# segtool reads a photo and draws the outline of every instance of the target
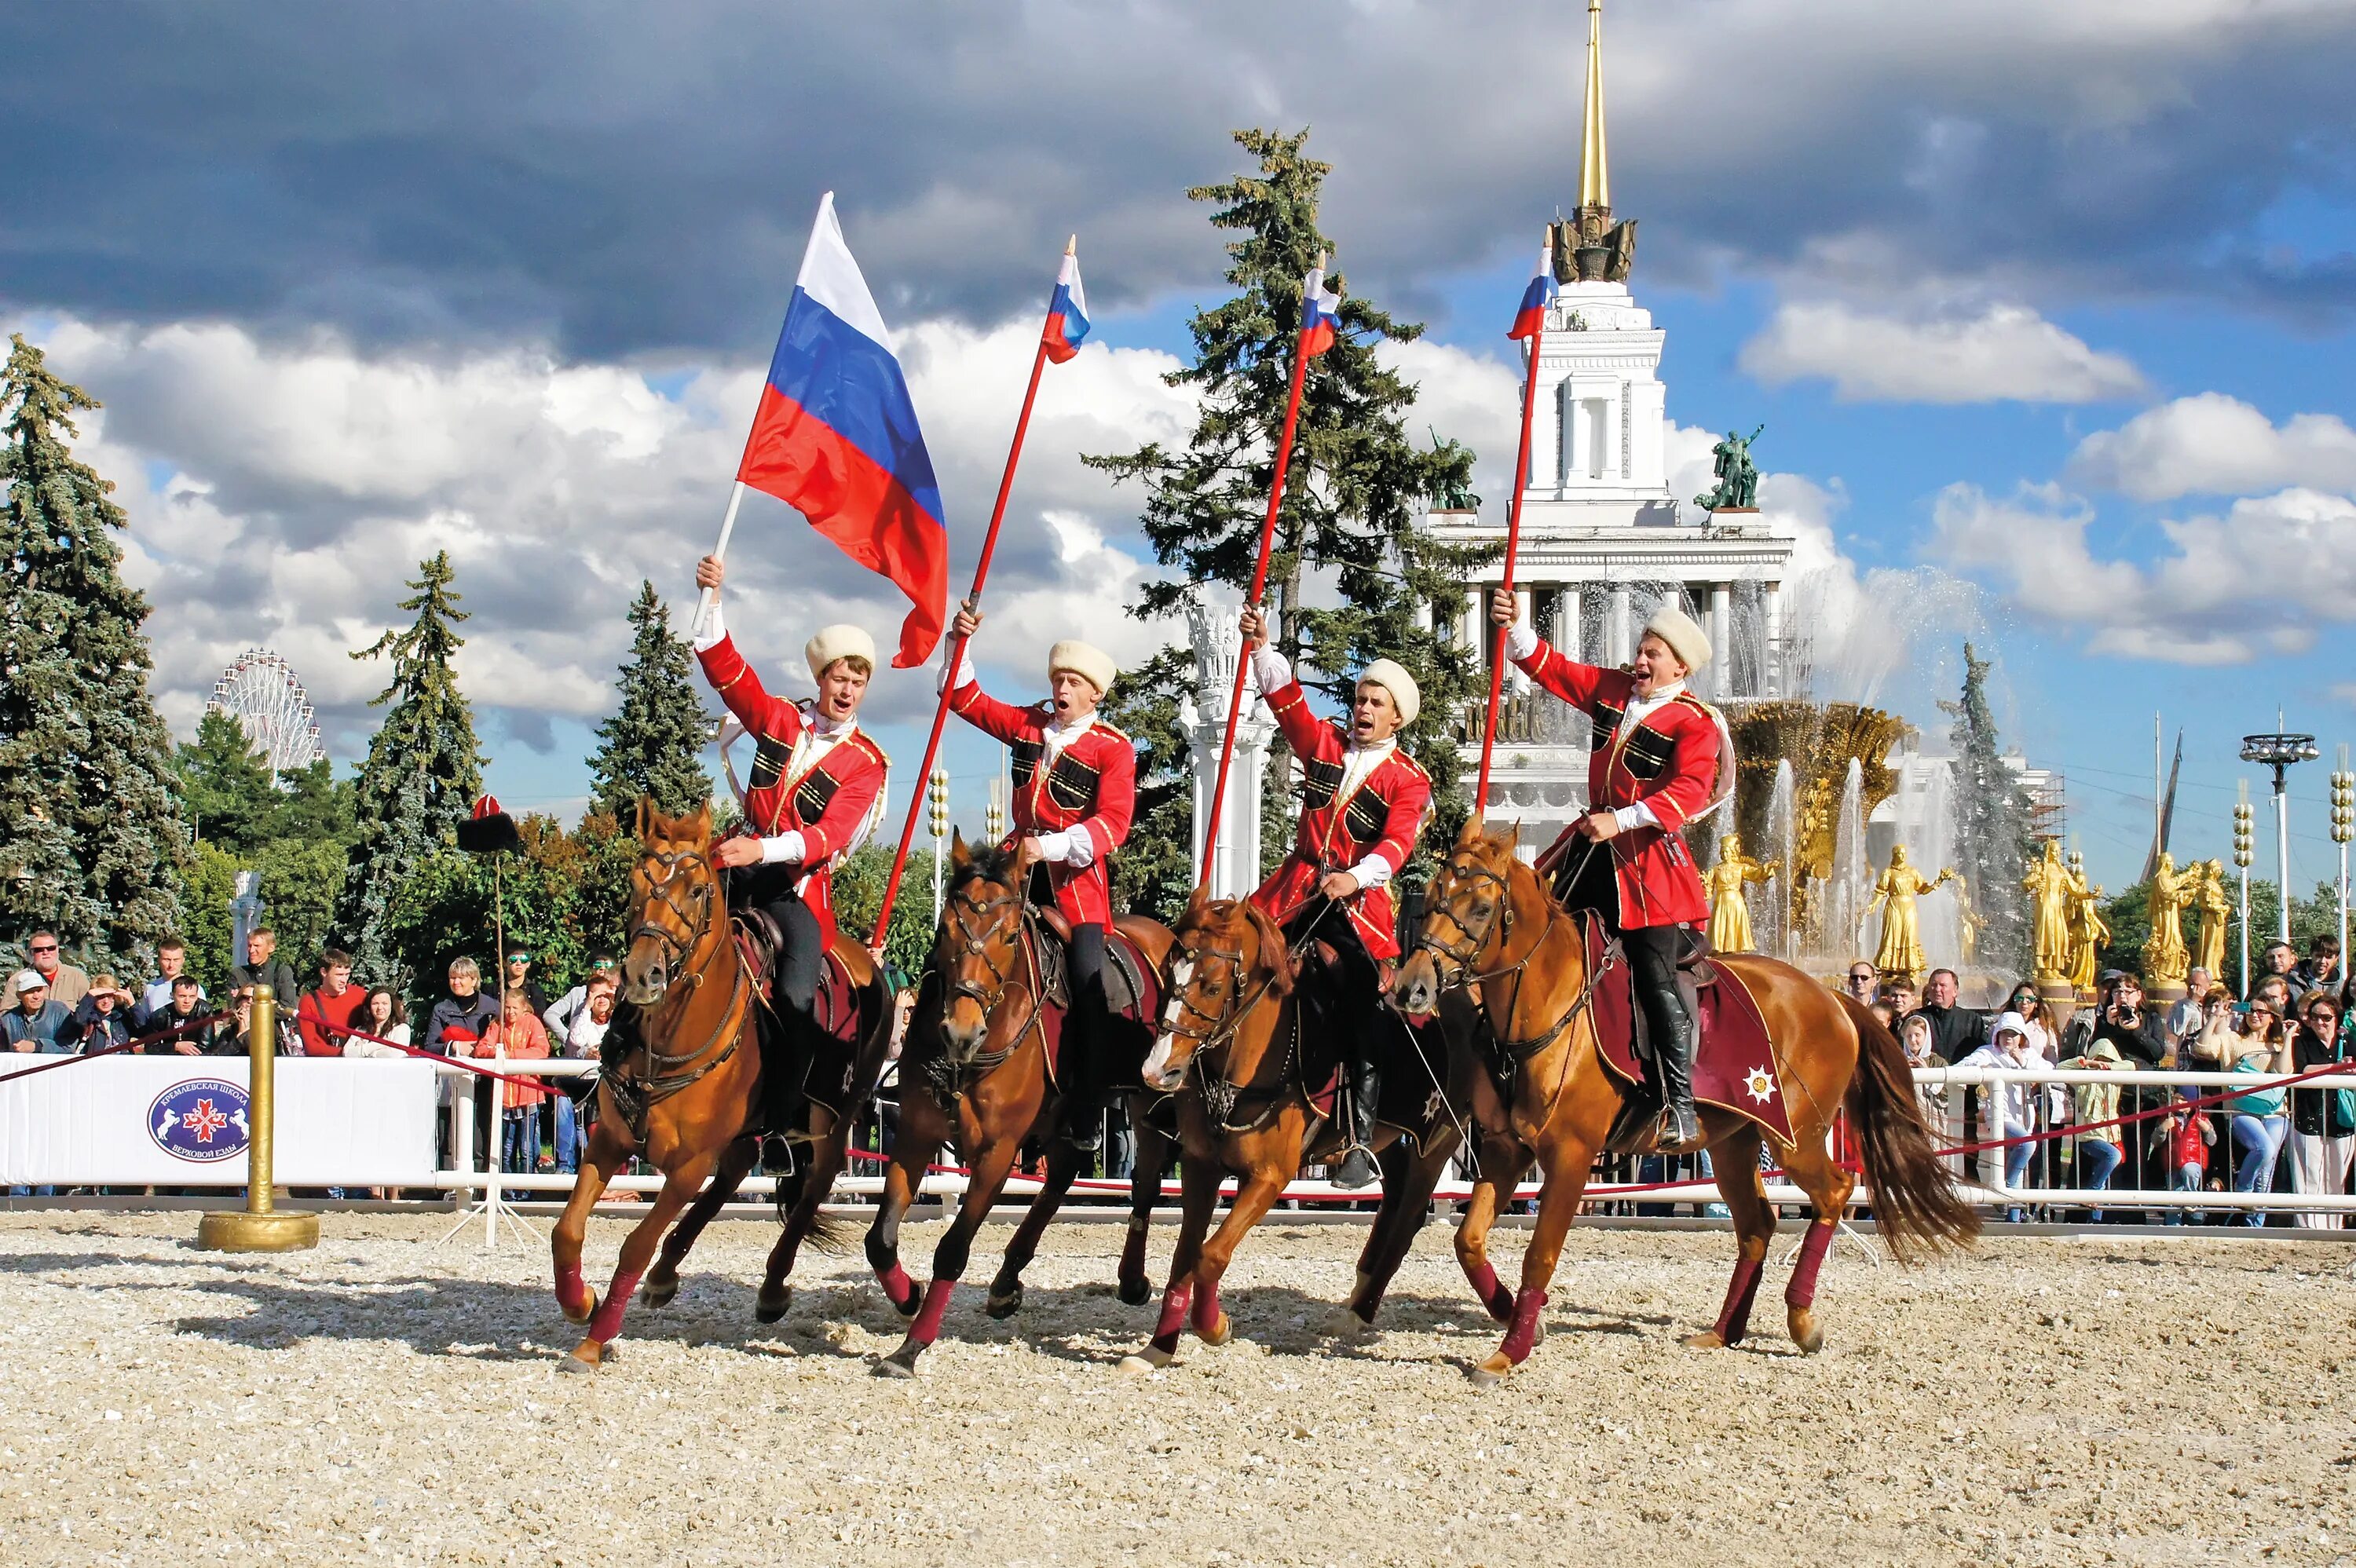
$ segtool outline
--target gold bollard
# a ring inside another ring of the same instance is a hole
[[[275,1211],[273,1185],[275,1001],[272,987],[264,983],[256,985],[250,1016],[249,1174],[247,1207],[241,1211],[207,1211],[200,1220],[198,1248],[229,1252],[287,1252],[316,1247],[319,1238],[318,1215],[310,1211]]]

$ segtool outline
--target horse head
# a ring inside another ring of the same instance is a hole
[[[1517,859],[1518,825],[1492,833],[1478,816],[1467,819],[1457,841],[1431,880],[1425,895],[1425,917],[1414,949],[1400,965],[1392,988],[1393,998],[1405,1012],[1421,1017],[1436,1010],[1441,993],[1463,986],[1478,970],[1494,966],[1510,933],[1513,878],[1529,874]]]
[[[971,851],[958,834],[953,840],[949,873],[932,963],[943,982],[940,1037],[946,1058],[958,1065],[969,1064],[980,1051],[1004,993],[1018,967],[1023,902],[1022,887],[1035,857],[1025,839],[1019,848],[998,848]]]
[[[1173,1093],[1183,1083],[1193,1059],[1223,1046],[1260,995],[1288,996],[1294,987],[1295,970],[1281,933],[1265,912],[1246,900],[1210,901],[1199,887],[1173,933],[1168,1000],[1162,1028],[1141,1070],[1145,1083],[1159,1092]]]
[[[687,972],[691,955],[710,933],[722,907],[717,871],[711,859],[712,812],[708,804],[691,816],[671,817],[661,815],[648,797],[640,797],[636,825],[643,853],[631,876],[632,905],[627,949],[621,965],[622,996],[635,1006],[650,1007],[660,1001],[673,981]]]

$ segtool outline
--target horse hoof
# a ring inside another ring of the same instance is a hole
[[[1162,1370],[1173,1364],[1175,1359],[1174,1354],[1149,1345],[1143,1351],[1124,1356],[1119,1364],[1119,1370],[1125,1374],[1140,1376]]]
[[[1468,1370],[1468,1375],[1474,1387],[1483,1389],[1494,1388],[1504,1381],[1514,1369],[1515,1363],[1502,1352],[1497,1352]]]
[[[560,1374],[573,1375],[592,1375],[598,1370],[596,1364],[583,1359],[576,1354],[568,1354],[558,1362],[556,1370]]]
[[[1018,1279],[1002,1294],[994,1286],[986,1299],[985,1309],[987,1316],[995,1320],[1002,1320],[1014,1315],[1022,1307],[1023,1300],[1023,1287]]]
[[[1223,1311],[1216,1322],[1208,1331],[1197,1329],[1197,1338],[1206,1346],[1213,1348],[1223,1347],[1232,1340],[1234,1335],[1231,1318]]]
[[[659,1281],[649,1279],[641,1288],[641,1297],[646,1306],[653,1309],[664,1308],[676,1299],[680,1289],[680,1280],[673,1275]]]
[[[873,1370],[873,1375],[883,1378],[907,1380],[916,1377],[916,1361],[924,1348],[912,1340],[905,1342],[892,1354],[878,1360]]]
[[[1684,1337],[1681,1342],[1686,1348],[1697,1350],[1712,1350],[1727,1348],[1727,1342],[1715,1328],[1696,1333]]]
[[[1792,1335],[1793,1342],[1803,1353],[1811,1355],[1820,1352],[1824,1343],[1824,1334],[1820,1326],[1811,1320],[1805,1324],[1794,1326]]]
[[[760,1324],[772,1324],[781,1319],[789,1309],[792,1295],[790,1287],[782,1287],[773,1296],[765,1289],[756,1296],[755,1317]]]
[[[566,1320],[574,1324],[585,1324],[594,1316],[599,1301],[598,1294],[592,1288],[584,1286],[583,1300],[577,1310],[560,1302],[560,1307]]]
[[[1152,1298],[1152,1287],[1147,1276],[1141,1275],[1121,1278],[1119,1286],[1119,1299],[1126,1305],[1138,1306],[1147,1304]]]

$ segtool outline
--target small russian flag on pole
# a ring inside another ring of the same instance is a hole
[[[1318,266],[1306,274],[1300,336],[1300,357],[1304,360],[1318,356],[1333,346],[1337,335],[1340,296],[1326,287],[1323,257]]]
[[[1526,339],[1538,335],[1544,330],[1547,307],[1557,299],[1558,291],[1552,271],[1548,247],[1541,243],[1536,266],[1521,300],[1515,321],[1507,336],[1512,339]]]
[[[1060,365],[1073,359],[1090,329],[1081,276],[1076,261],[1075,235],[1063,257],[1043,335],[1043,343],[1049,359]]]

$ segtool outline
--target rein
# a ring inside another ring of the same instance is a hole
[[[1427,931],[1419,940],[1418,949],[1433,955],[1444,990],[1476,983],[1515,978],[1512,997],[1505,1004],[1503,1023],[1509,1027],[1521,1001],[1519,980],[1567,916],[1550,897],[1545,899],[1545,923],[1523,957],[1491,971],[1475,971],[1472,966],[1494,936],[1502,955],[1513,939],[1513,910],[1510,878],[1482,865],[1460,866],[1451,862],[1446,869],[1451,879],[1494,885],[1499,890],[1494,928],[1477,933],[1452,910],[1453,896],[1434,905],[1430,913],[1446,918],[1461,940],[1443,942]],[[1570,1002],[1552,1024],[1535,1035],[1515,1039],[1493,1026],[1495,1048],[1503,1056],[1499,1078],[1509,1081],[1515,1071],[1557,1042],[1594,1002],[1596,975],[1584,973]],[[1548,1115],[1568,1080],[1567,1072],[1549,1099]],[[1455,965],[1455,979],[1448,980],[1442,962]]]
[[[653,1042],[654,1025],[671,997],[668,992],[648,1019],[638,1044],[652,1070],[642,1077],[618,1067],[604,1078],[635,1138],[643,1141],[646,1116],[651,1107],[678,1094],[728,1061],[742,1040],[743,1005],[749,983],[744,955],[728,943],[733,961],[729,999],[710,1036],[691,1051],[675,1053],[660,1051]],[[664,869],[662,880],[652,882],[629,940],[651,937],[662,945],[667,965],[681,973],[680,995],[692,998],[705,978],[705,969],[689,965],[693,955],[712,938],[717,871],[701,849],[654,853],[648,858]],[[671,891],[680,879],[699,868],[705,876],[691,884],[689,899],[696,910],[692,917]],[[659,903],[690,930],[686,937],[644,917]]]
[[[1209,1052],[1227,1048],[1248,1018],[1267,997],[1277,977],[1273,968],[1248,990],[1232,979],[1248,969],[1240,948],[1179,948],[1174,953],[1191,965],[1200,955],[1222,958],[1230,965],[1232,998],[1216,1016],[1193,1000],[1191,984],[1173,997],[1185,1012],[1211,1026],[1203,1029],[1188,1029],[1174,1022],[1165,1022],[1162,1032],[1194,1042],[1188,1064],[1201,1068],[1196,1083],[1219,1133],[1226,1135],[1256,1131],[1269,1124],[1281,1101],[1298,1053],[1301,1034],[1299,1011],[1296,1008],[1274,1087],[1261,1090],[1267,1101],[1258,1115],[1243,1124],[1231,1120],[1235,1108],[1252,1083],[1233,1082],[1211,1061]]]
[[[943,973],[957,976],[945,995],[944,1008],[958,997],[973,1000],[987,1019],[995,1017],[1009,987],[1021,983],[1015,975],[1000,967],[989,947],[1000,930],[995,921],[977,932],[966,918],[967,912],[987,917],[1005,906],[1024,902],[1010,889],[997,897],[981,901],[952,893],[945,910],[944,942],[952,930],[960,945],[957,963]],[[1030,1019],[1012,1039],[995,1051],[980,1052],[959,1063],[943,1054],[927,1064],[927,1072],[946,1102],[959,1097],[968,1084],[1003,1064],[1034,1031],[1044,1029],[1044,985],[1035,944],[1039,940],[1035,916],[1024,904],[1012,942],[1018,964],[1027,962],[1032,976],[1024,987],[1033,1001]],[[992,982],[987,987],[957,975],[965,958],[979,958]]]

